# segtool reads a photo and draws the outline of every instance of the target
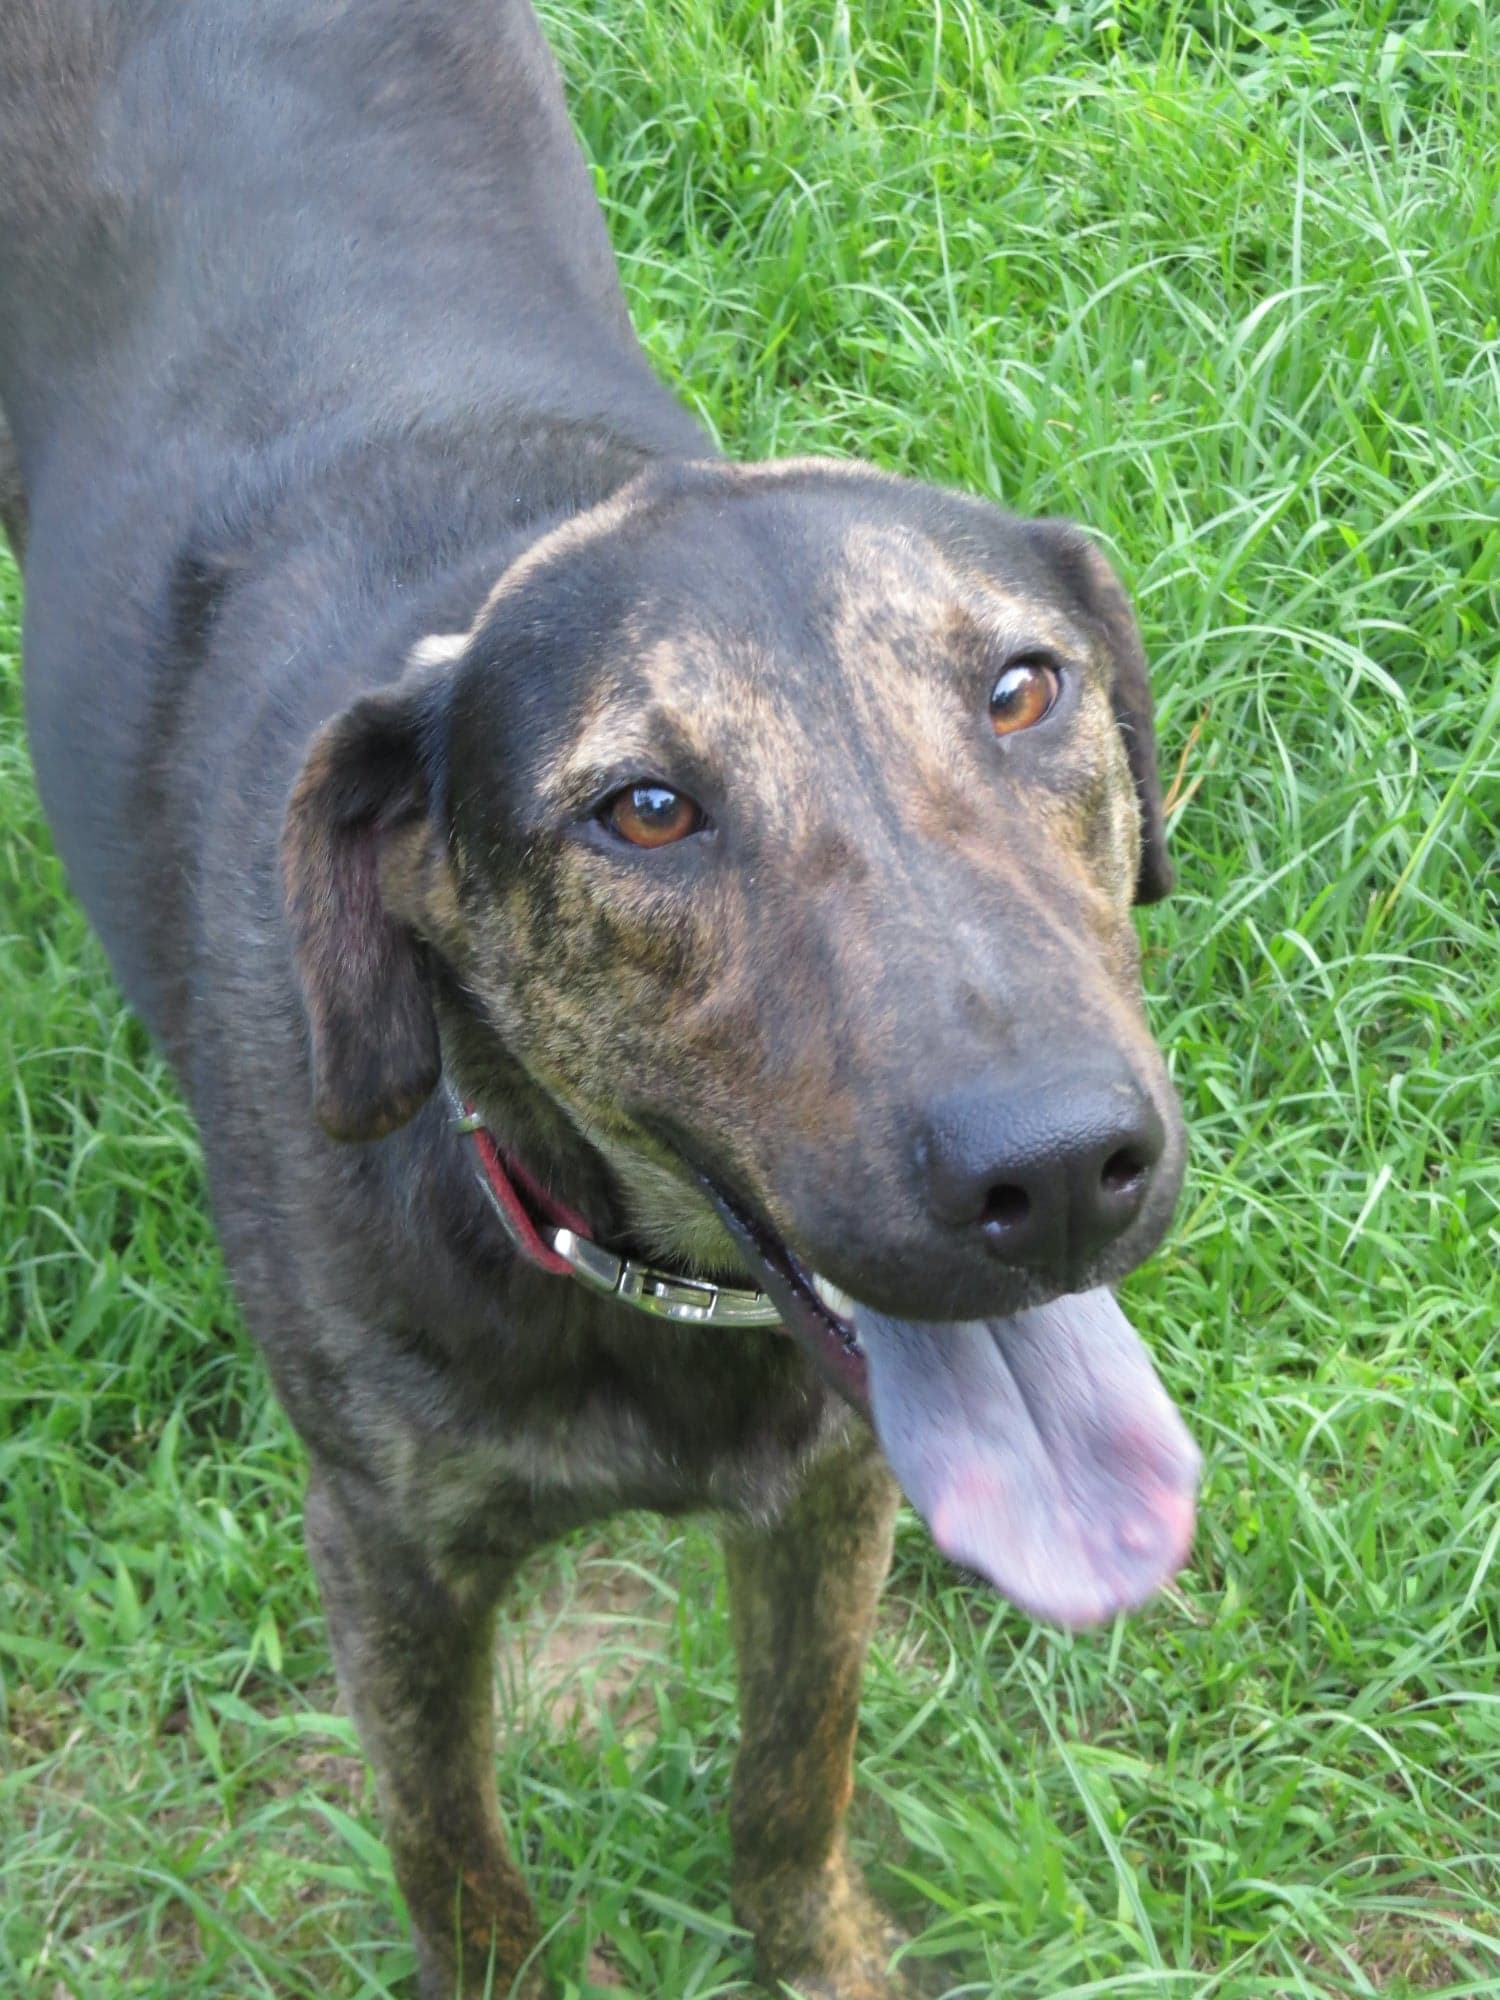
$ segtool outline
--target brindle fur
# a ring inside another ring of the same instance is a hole
[[[885,1970],[900,1937],[871,1900],[845,1845],[844,1822],[853,1787],[853,1757],[860,1683],[879,1593],[888,1567],[898,1490],[879,1455],[864,1444],[830,1459],[768,1533],[730,1528],[724,1540],[739,1677],[742,1738],[734,1774],[729,1815],[736,1863],[734,1911],[756,1937],[762,1962],[774,1974],[791,1978],[808,1999],[873,2000],[903,1988]]]
[[[1143,1026],[1129,904],[1166,888],[1148,689],[1136,629],[1116,580],[1082,536],[846,465],[728,466],[650,374],[630,333],[603,230],[545,49],[524,0],[201,0],[191,9],[100,0],[8,0],[0,47],[0,394],[15,444],[0,453],[0,516],[26,557],[28,709],[39,780],[59,846],[129,997],[168,1053],[201,1125],[216,1215],[246,1316],[312,1461],[306,1523],[344,1693],[372,1762],[429,1996],[543,1991],[534,1914],[500,1833],[490,1746],[494,1607],[529,1552],[622,1507],[723,1514],[745,1717],[731,1811],[736,1903],[767,1974],[830,2000],[886,2000],[905,1989],[845,1845],[857,1687],[889,1544],[894,1491],[866,1432],[787,1339],[658,1326],[520,1264],[495,1226],[434,1084],[440,1064],[602,1234],[730,1274],[740,1263],[696,1177],[709,1171],[836,1281],[926,1318],[999,1305],[993,1270],[931,1252],[904,1135],[916,1097],[999,1061],[1041,1077],[1101,1042],[1123,1052],[1171,1128],[1161,1196],[1088,1279],[1105,1283],[1152,1248],[1171,1205],[1182,1147],[1160,1061]],[[610,849],[584,822],[602,786],[639,768],[688,785],[720,831],[649,860]],[[1046,645],[1065,666],[1072,706],[1057,725],[997,744],[984,717],[987,688],[1010,651]]]

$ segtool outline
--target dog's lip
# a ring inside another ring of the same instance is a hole
[[[733,1200],[710,1176],[698,1176],[731,1236],[752,1267],[760,1272],[767,1294],[781,1312],[786,1330],[810,1356],[829,1383],[867,1418],[870,1414],[867,1369],[852,1320],[833,1310],[820,1294],[819,1287],[839,1293],[809,1270],[782,1239]]]

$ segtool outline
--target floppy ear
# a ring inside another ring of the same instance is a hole
[[[1153,705],[1146,659],[1134,611],[1124,590],[1105,558],[1090,546],[1091,567],[1096,588],[1096,606],[1115,664],[1112,700],[1115,717],[1123,737],[1140,809],[1142,845],[1135,899],[1138,904],[1162,900],[1172,889],[1173,871],[1167,852],[1163,793],[1159,775]]]
[[[1141,852],[1134,900],[1141,904],[1162,900],[1172,888],[1173,872],[1166,848],[1164,802],[1158,767],[1152,700],[1147,665],[1133,608],[1111,566],[1086,535],[1070,524],[1052,521],[1039,524],[1094,624],[1102,633],[1113,660],[1112,706],[1125,746],[1140,812]]]
[[[292,791],[282,827],[281,859],[286,911],[295,965],[310,1029],[315,1117],[332,1137],[365,1141],[383,1136],[410,1120],[436,1086],[441,1067],[439,1037],[427,985],[424,944],[409,920],[391,909],[385,879],[393,872],[410,874],[413,854],[435,846],[430,749],[442,676],[421,665],[390,688],[365,696],[325,725],[313,739]]]

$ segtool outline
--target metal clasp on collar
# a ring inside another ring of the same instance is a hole
[[[680,1323],[714,1326],[778,1326],[782,1315],[766,1294],[756,1289],[724,1286],[709,1281],[681,1277],[633,1259],[622,1258],[566,1228],[541,1232],[582,1283],[650,1315]]]
[[[768,1295],[756,1288],[722,1286],[710,1281],[681,1276],[634,1259],[620,1257],[569,1227],[544,1225],[531,1221],[536,1239],[547,1246],[583,1285],[649,1315],[681,1324],[730,1327],[780,1327],[781,1314]],[[472,1137],[485,1131],[482,1116],[466,1107],[451,1083],[444,1080],[451,1111],[449,1125],[454,1132]],[[527,1250],[517,1228],[484,1171],[475,1176],[488,1203],[512,1240],[534,1258],[534,1249]]]

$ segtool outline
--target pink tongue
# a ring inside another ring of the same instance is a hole
[[[1191,1542],[1201,1459],[1139,1339],[1108,1291],[1100,1289],[997,1321],[931,1325],[895,1320],[858,1308],[854,1323],[868,1363],[872,1417],[887,1458],[941,1550],[979,1573],[1029,1615],[1070,1627],[1086,1626],[1138,1605],[1183,1564]]]

